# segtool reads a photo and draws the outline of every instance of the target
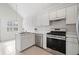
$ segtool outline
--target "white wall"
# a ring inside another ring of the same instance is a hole
[[[36,18],[36,25],[34,26],[44,26],[49,25],[48,12],[47,10],[47,12],[43,12],[43,13],[38,15]]]
[[[18,33],[14,31],[10,32],[7,32],[7,23],[9,20],[13,20],[18,21],[19,25],[18,23],[19,33],[22,29],[22,19],[13,9],[12,10],[8,4],[0,4],[0,30],[1,28],[0,33],[1,35],[0,36],[1,40],[0,38],[1,41],[14,39],[15,37],[15,33]],[[17,19],[16,17],[17,15]]]
[[[31,32],[35,32],[34,27],[35,29],[35,22],[34,18],[30,17],[31,18],[26,17],[28,18],[24,18],[23,21],[23,25],[24,31]]]
[[[22,16],[23,20],[23,26],[22,24],[23,31],[32,32],[34,32],[35,20],[36,16],[34,16],[30,13],[33,13],[33,10],[28,8],[34,8],[32,6],[31,4],[24,4],[20,3],[22,4],[16,4],[17,6],[16,12],[20,13],[18,14]],[[31,6],[28,7],[28,5],[31,5]],[[11,3],[11,5],[12,5],[12,4]],[[15,5],[15,4],[14,3],[14,5]],[[28,14],[28,12],[29,12],[29,13]]]

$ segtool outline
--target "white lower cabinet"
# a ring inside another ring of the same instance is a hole
[[[16,36],[16,52],[19,52],[35,44],[35,34],[27,32],[22,33],[18,34]]]
[[[43,34],[43,48],[46,49],[47,49],[47,38],[46,34]]]
[[[66,54],[69,55],[77,55],[78,53],[78,43],[77,38],[67,38],[66,41]]]

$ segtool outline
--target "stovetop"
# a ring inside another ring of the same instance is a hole
[[[64,31],[50,31],[50,32],[46,34],[51,35],[63,36],[66,36],[66,32]]]

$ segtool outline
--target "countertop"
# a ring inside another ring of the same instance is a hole
[[[27,33],[36,34],[46,34],[44,33],[35,32],[31,32],[23,31],[25,32],[20,32],[15,34],[23,34]]]
[[[77,34],[75,33],[68,32],[67,34],[66,32],[66,37],[69,38],[77,38]]]

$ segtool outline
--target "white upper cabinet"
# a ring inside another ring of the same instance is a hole
[[[56,19],[65,18],[65,8],[58,10],[57,11]]]
[[[58,9],[60,10],[54,11],[49,13],[49,20],[55,20],[63,18],[65,18],[65,8],[61,9]]]
[[[56,18],[56,11],[52,12],[50,12],[49,15],[49,20],[55,20]]]
[[[66,24],[76,24],[77,14],[77,5],[75,5],[73,6],[67,7],[66,10]]]

